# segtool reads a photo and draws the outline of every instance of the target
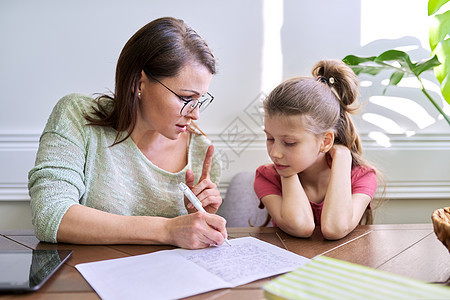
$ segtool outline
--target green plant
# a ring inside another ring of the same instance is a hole
[[[432,51],[432,55],[436,55],[441,63],[441,65],[435,67],[434,70],[435,75],[441,85],[441,90],[444,97],[449,104],[450,102],[450,61],[449,63],[450,55],[450,39],[447,37],[450,32],[450,10],[447,11],[441,14],[435,14],[442,6],[450,0],[429,0],[428,5],[428,16],[434,15],[432,21],[429,31],[429,43]]]
[[[388,85],[396,85],[406,76],[412,76],[416,77],[420,84],[422,92],[439,112],[440,112],[450,126],[450,117],[442,109],[439,104],[435,101],[424,87],[420,75],[424,72],[433,69],[436,77],[441,85],[441,91],[445,100],[450,104],[450,61],[450,39],[447,38],[450,31],[450,11],[434,16],[432,25],[430,27],[429,35],[430,47],[432,51],[431,57],[417,62],[412,62],[408,54],[405,52],[397,50],[389,50],[384,52],[378,56],[364,57],[360,57],[353,55],[346,56],[343,61],[351,67],[357,75],[362,74],[376,75],[385,70],[392,71]],[[430,16],[436,13],[440,7],[450,0],[429,0],[428,5],[428,15]]]

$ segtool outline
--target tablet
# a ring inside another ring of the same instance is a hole
[[[0,250],[0,293],[19,293],[36,291],[51,277],[72,254],[72,250]]]

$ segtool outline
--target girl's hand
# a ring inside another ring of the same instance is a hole
[[[212,161],[214,150],[214,146],[210,145],[207,150],[205,158],[203,165],[202,174],[200,178],[198,183],[194,186],[194,175],[192,170],[187,170],[186,175],[186,185],[190,188],[200,201],[205,210],[209,213],[216,213],[222,202],[222,197],[221,199],[220,193],[216,185],[210,179],[210,173]],[[186,207],[189,213],[195,212],[196,210],[192,204],[185,198]]]
[[[338,144],[334,144],[332,148],[328,151],[328,153],[333,160],[336,158],[339,159],[341,158],[346,159],[350,159],[351,162],[351,154],[350,149],[343,145]]]
[[[168,220],[166,229],[167,229],[168,244],[177,246],[188,249],[195,249],[204,248],[213,245],[221,245],[227,236],[225,219],[220,216],[202,212],[198,212],[181,216]]]

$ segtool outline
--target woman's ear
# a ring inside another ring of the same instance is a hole
[[[146,79],[146,76],[144,72],[145,71],[141,71],[141,74],[138,81],[137,91],[138,95],[141,95],[142,93],[143,88],[144,84],[144,79]],[[135,81],[134,81],[132,86],[134,87],[135,85]],[[134,90],[131,92],[134,93]]]
[[[142,92],[144,88],[145,82],[147,79],[145,72],[142,69],[141,74],[139,78],[138,85],[138,93],[142,93]]]
[[[326,153],[327,152],[333,147],[334,143],[334,132],[330,131],[328,131],[324,133],[322,137],[322,142],[320,150],[322,153]]]

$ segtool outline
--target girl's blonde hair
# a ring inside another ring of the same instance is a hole
[[[302,115],[306,121],[306,129],[320,138],[327,131],[332,130],[335,135],[334,143],[343,145],[350,149],[352,157],[352,167],[369,165],[362,157],[362,150],[360,138],[350,116],[356,109],[354,105],[358,96],[358,78],[351,68],[339,60],[321,60],[312,69],[312,77],[299,77],[286,80],[276,87],[268,96],[263,103],[265,112],[267,116],[282,115]],[[366,224],[372,223],[372,215],[371,210],[367,210],[361,221]]]

